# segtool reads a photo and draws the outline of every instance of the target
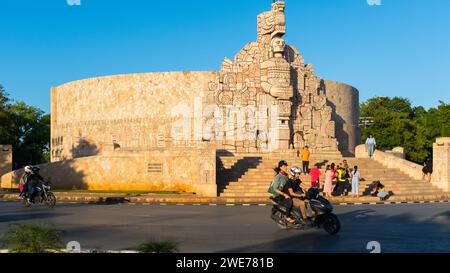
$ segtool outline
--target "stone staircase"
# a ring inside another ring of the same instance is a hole
[[[311,157],[311,164],[320,163],[322,173],[321,180],[323,186],[325,167],[333,162],[337,164],[346,159],[351,167],[357,165],[361,173],[362,180],[359,191],[361,197],[355,198],[332,197],[333,201],[345,200],[345,202],[376,202],[380,199],[369,195],[374,191],[374,182],[379,181],[385,185],[387,190],[392,196],[388,201],[419,201],[449,199],[449,195],[426,181],[416,180],[412,178],[398,169],[386,168],[381,164],[371,159],[366,159],[346,158],[334,154],[330,155],[316,155]],[[267,191],[270,184],[273,179],[275,174],[273,170],[279,160],[268,156],[240,156],[218,155],[217,160],[218,171],[217,169],[218,193],[219,196],[230,201],[261,202],[267,201],[270,195]],[[297,166],[301,167],[301,159],[295,156],[282,157],[292,166]],[[308,189],[311,185],[309,176],[302,175],[302,188]]]

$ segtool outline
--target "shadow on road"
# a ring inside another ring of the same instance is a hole
[[[21,221],[34,221],[44,219],[59,217],[69,215],[65,213],[37,213],[29,212],[31,213],[14,214],[0,215],[0,223],[11,223]]]
[[[328,253],[338,252],[361,253],[370,253],[366,248],[368,242],[377,241],[381,243],[383,252],[406,252],[410,253],[421,252],[429,252],[433,253],[446,252],[450,249],[450,217],[450,210],[446,212],[435,215],[425,219],[423,218],[418,219],[408,213],[389,217],[377,215],[375,210],[369,209],[363,209],[337,215],[342,223],[342,228],[340,233],[335,236],[330,236],[322,230],[312,231],[278,231],[281,232],[287,232],[292,236],[267,243],[256,244],[248,246],[228,249],[222,253]]]

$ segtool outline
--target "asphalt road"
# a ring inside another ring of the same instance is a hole
[[[53,210],[40,206],[25,208],[19,203],[0,202],[0,233],[6,232],[8,223],[19,222],[49,222],[63,232],[64,242],[78,241],[83,248],[107,250],[116,250],[131,249],[148,238],[169,239],[177,241],[181,252],[237,252],[241,253],[258,252],[286,252],[290,253],[313,252],[356,252],[367,253],[367,242],[378,241],[381,245],[381,252],[450,252],[450,203],[429,204],[379,205],[357,206],[336,206],[335,211],[342,223],[342,231],[336,236],[329,236],[324,230],[292,231],[279,230],[269,217],[270,207],[262,207],[188,206],[100,205],[78,204],[58,204]],[[1,238],[0,242],[4,242],[5,238]]]

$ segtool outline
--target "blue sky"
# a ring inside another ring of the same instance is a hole
[[[271,0],[227,0],[191,1],[173,0],[169,1],[141,0],[81,0],[81,6],[69,6],[66,0],[0,0],[0,81],[14,99],[23,101],[49,112],[51,87],[83,78],[126,73],[167,71],[218,70],[224,57],[232,57],[248,42],[256,39],[256,15],[270,8]],[[307,62],[313,64],[318,75],[325,78],[344,82],[359,88],[362,101],[375,96],[401,96],[409,98],[414,105],[422,105],[428,108],[437,106],[439,100],[450,103],[450,0],[381,0],[382,6],[369,6],[366,0],[287,0],[287,34],[285,38],[288,44],[295,44]]]

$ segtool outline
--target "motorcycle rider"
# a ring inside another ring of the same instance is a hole
[[[300,209],[303,221],[308,224],[310,221],[308,218],[306,203],[306,195],[301,187],[302,182],[300,178],[302,171],[299,167],[292,167],[289,172],[291,176],[285,186],[283,191],[291,197],[294,205]]]
[[[293,206],[293,202],[290,196],[283,191],[284,188],[289,179],[288,174],[288,163],[283,160],[279,162],[278,166],[275,170],[277,174],[271,186],[271,192],[273,196],[272,200],[281,206],[286,207],[286,220],[291,223],[295,223],[295,220],[291,218],[291,211]]]
[[[43,177],[39,174],[40,168],[38,167],[32,167],[32,171],[28,178],[28,187],[29,191],[28,202],[32,203],[34,199],[36,191],[38,186],[42,186],[41,185],[44,180]]]
[[[32,171],[32,167],[30,166],[26,166],[24,169],[24,173],[20,179],[19,183],[20,197],[25,196],[28,194],[28,188],[29,176],[31,175]]]

